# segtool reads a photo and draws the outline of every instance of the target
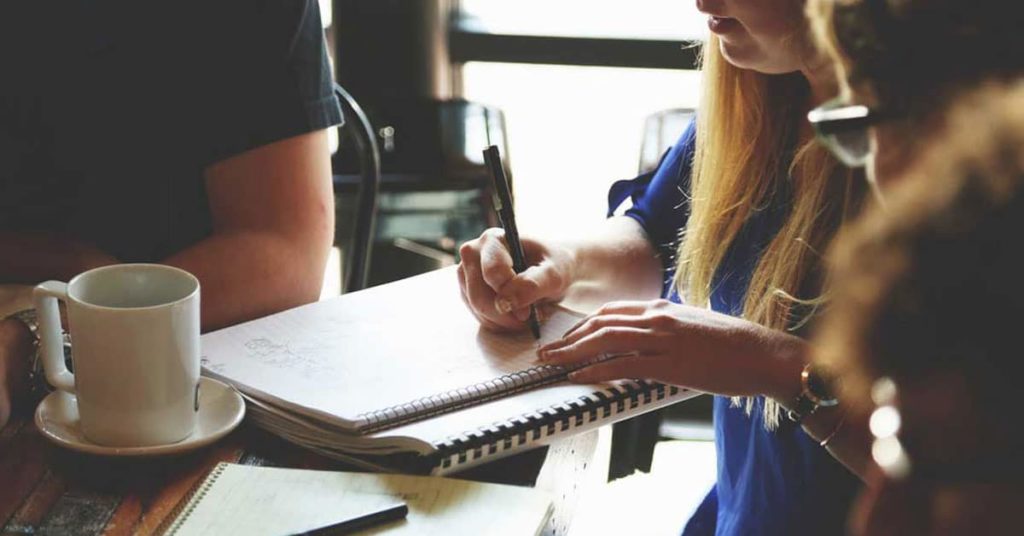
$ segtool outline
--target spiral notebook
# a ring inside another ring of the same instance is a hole
[[[696,395],[691,391],[644,381],[628,381],[596,385],[573,385],[564,381],[570,369],[536,363],[537,342],[527,333],[512,335],[483,330],[460,299],[455,269],[445,269],[301,307],[202,336],[203,373],[234,385],[249,400],[249,414],[253,422],[289,440],[322,453],[371,468],[385,468],[401,454],[417,455],[431,472],[444,473],[549,442],[554,437],[599,426]],[[554,340],[582,318],[582,314],[556,306],[542,325],[542,341]]]
[[[186,495],[155,532],[158,536],[189,536],[235,534],[251,536],[278,536],[305,532],[372,511],[401,500],[409,506],[408,518],[361,531],[360,534],[429,535],[518,535],[538,533],[551,515],[551,497],[535,489],[443,478],[337,472],[261,467],[220,463]]]

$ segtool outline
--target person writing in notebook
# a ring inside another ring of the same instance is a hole
[[[989,535],[1013,534],[1019,530],[1020,505],[1024,503],[1024,473],[1020,455],[1024,450],[1024,429],[1012,422],[1019,396],[1019,323],[1024,314],[1024,257],[1019,238],[1024,219],[1024,82],[1008,85],[997,84],[962,98],[941,140],[923,149],[924,156],[899,178],[884,209],[877,207],[839,239],[831,256],[836,282],[833,302],[816,335],[816,359],[843,375],[843,398],[852,412],[873,416],[875,464],[851,520],[854,535],[952,534]]]
[[[541,301],[647,300],[662,295],[669,300],[611,302],[562,340],[545,348],[541,356],[551,363],[576,363],[610,352],[636,352],[640,355],[586,367],[571,378],[588,383],[626,377],[644,377],[715,393],[715,427],[720,456],[718,483],[688,525],[686,534],[842,534],[846,508],[858,482],[828,456],[836,456],[855,473],[866,478],[871,464],[865,433],[845,424],[842,408],[823,406],[831,393],[805,391],[801,374],[821,380],[820,372],[808,366],[810,346],[796,335],[805,333],[824,297],[822,256],[838,226],[857,212],[868,183],[856,180],[810,145],[811,133],[803,112],[836,94],[828,64],[805,37],[799,2],[724,2],[699,2],[709,15],[713,35],[705,47],[703,101],[696,127],[688,131],[654,174],[615,188],[633,196],[633,206],[623,218],[609,218],[600,234],[569,244],[523,237],[533,267],[517,277],[512,272],[498,232],[491,231],[463,247],[460,273],[464,298],[483,325],[495,329],[521,329],[525,305]],[[953,1],[905,2],[906,11],[892,11],[885,2],[845,2],[861,16],[828,18],[839,34],[862,46],[865,56],[839,68],[840,81],[854,77],[862,88],[885,87],[883,105],[915,101],[915,106],[874,129],[880,143],[858,143],[852,148],[833,143],[828,146],[850,164],[864,164],[868,147],[878,147],[873,184],[885,184],[895,175],[902,146],[893,140],[922,138],[955,93],[995,72],[1020,72],[1019,62],[994,45],[1020,37],[996,2],[986,9]],[[870,61],[887,61],[888,68],[897,72],[920,61],[932,68],[923,85],[902,77],[889,84],[890,70],[860,69]],[[939,65],[931,58],[932,44],[950,52]],[[890,33],[863,31],[868,23],[895,29]],[[991,39],[961,40],[965,28]]]
[[[32,284],[49,279],[65,280],[89,268],[121,262],[159,262],[184,268],[199,277],[202,285],[202,328],[207,331],[318,299],[333,232],[333,196],[326,128],[341,123],[341,112],[333,93],[317,2],[219,0],[211,3],[136,4],[131,2],[63,3],[6,2],[0,6],[0,66],[5,74],[0,101],[0,283]],[[6,421],[12,399],[27,391],[32,345],[30,333],[19,317],[0,320],[0,427]]]
[[[802,303],[818,296],[820,266],[817,252],[825,249],[835,229],[856,209],[867,190],[865,181],[843,168],[816,144],[804,118],[809,110],[835,93],[835,81],[826,58],[819,54],[809,38],[800,0],[753,2],[722,0],[697,3],[709,17],[711,36],[704,49],[702,102],[696,125],[690,127],[654,173],[615,187],[634,201],[624,217],[611,217],[594,234],[569,245],[524,236],[523,243],[532,266],[516,277],[499,231],[489,231],[461,248],[460,278],[464,298],[485,327],[507,330],[524,329],[525,307],[531,303],[567,299],[592,303],[669,297],[670,301],[621,301],[608,304],[584,326],[599,334],[541,355],[554,363],[595,356],[614,348],[606,335],[654,333],[648,321],[671,331],[659,333],[659,340],[671,348],[686,349],[687,361],[670,354],[657,367],[640,340],[623,341],[624,351],[642,350],[644,355],[629,362],[628,376],[658,379],[721,394],[715,399],[716,437],[723,452],[718,483],[688,525],[688,534],[841,534],[847,508],[860,482],[785,414],[775,396],[759,396],[777,388],[779,399],[798,380],[803,364],[803,341],[786,331],[800,326],[810,313]],[[579,382],[607,374],[610,362],[579,371]],[[687,301],[713,308],[682,307],[673,277],[681,284]],[[677,239],[685,226],[686,242]]]

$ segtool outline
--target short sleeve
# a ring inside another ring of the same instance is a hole
[[[625,212],[625,216],[635,219],[644,230],[660,257],[667,271],[674,269],[674,260],[680,234],[686,224],[689,214],[689,190],[695,144],[695,127],[692,122],[679,140],[666,154],[657,168],[652,172],[633,179],[615,183],[609,193],[609,207],[610,213],[628,197],[632,199],[632,206]]]
[[[211,56],[221,59],[207,64],[211,78],[217,82],[210,95],[213,127],[207,136],[208,151],[206,161],[210,163],[272,142],[341,124],[344,119],[335,94],[317,0],[251,0],[238,2],[233,11],[237,17],[225,23],[233,26],[230,36],[222,35],[212,40],[221,49]]]

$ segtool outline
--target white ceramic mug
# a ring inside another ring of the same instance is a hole
[[[82,431],[86,438],[100,445],[120,447],[152,446],[177,442],[189,436],[196,427],[200,365],[200,288],[198,280],[191,274],[178,268],[152,264],[121,264],[94,269],[80,274],[67,283],[48,281],[35,287],[33,297],[39,320],[42,358],[47,379],[54,388],[76,395]],[[73,375],[65,365],[58,299],[66,302],[73,357]]]

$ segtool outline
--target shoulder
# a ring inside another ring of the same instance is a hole
[[[209,73],[204,89],[209,107],[214,110],[206,118],[221,127],[213,130],[204,160],[212,162],[283,139],[341,124],[344,120],[334,93],[318,0],[215,0],[217,4],[214,40],[210,45],[219,49],[198,60]],[[225,19],[230,11],[236,14]]]
[[[688,168],[692,165],[693,160],[696,153],[697,135],[697,122],[695,117],[690,123],[676,144],[676,149],[679,153],[682,160]]]
[[[655,174],[655,181],[667,181],[679,184],[688,185],[692,171],[693,160],[696,153],[696,122],[694,119],[689,125],[673,146],[664,157]]]
[[[691,154],[695,153],[696,145],[697,123],[696,117],[693,118],[677,142],[676,146],[682,150]]]

